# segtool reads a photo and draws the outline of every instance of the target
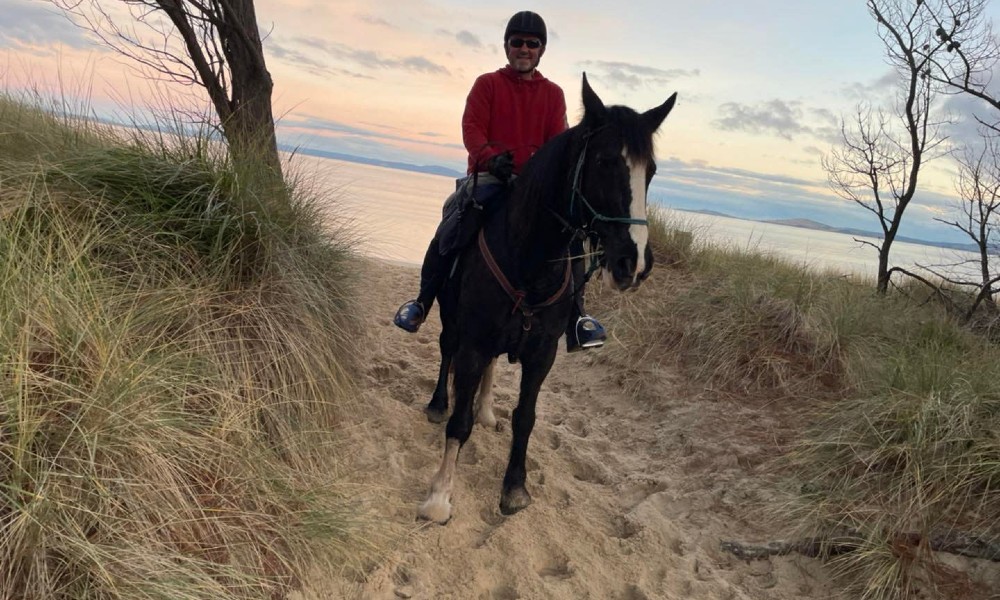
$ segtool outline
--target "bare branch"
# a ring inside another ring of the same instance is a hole
[[[931,113],[935,92],[927,72],[935,54],[928,36],[933,20],[921,7],[921,2],[913,3],[908,0],[866,0],[869,12],[878,25],[878,34],[883,42],[887,57],[898,76],[898,96],[892,119],[882,108],[876,111],[862,105],[858,107],[851,127],[842,124],[842,144],[822,161],[832,189],[841,197],[853,201],[876,218],[882,231],[881,245],[864,242],[878,250],[877,289],[884,294],[889,284],[889,252],[898,232],[903,216],[917,189],[920,171],[945,139],[940,130],[941,123],[932,119]]]
[[[109,6],[124,6],[128,15],[110,12],[100,0],[48,0],[79,25],[91,31],[105,44],[123,56],[146,68],[157,78],[188,86],[195,85],[203,87],[219,119],[219,123],[232,151],[247,159],[259,154],[274,172],[281,174],[270,102],[273,84],[267,70],[257,25],[253,0],[122,0]]]

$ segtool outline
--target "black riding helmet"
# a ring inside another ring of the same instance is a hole
[[[504,44],[515,33],[537,36],[544,47],[547,43],[547,33],[546,26],[542,18],[536,13],[529,11],[521,11],[511,17],[504,32]]]

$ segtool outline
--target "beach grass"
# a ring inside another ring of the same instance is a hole
[[[43,110],[36,101],[0,96],[0,598],[158,598],[211,599],[279,597],[296,585],[309,567],[345,568],[366,544],[355,535],[356,511],[336,480],[343,436],[335,435],[353,398],[351,376],[359,336],[353,311],[352,237],[330,232],[303,186],[263,187],[251,169],[233,167],[208,136],[187,137],[109,127]]]
[[[930,543],[961,533],[982,544],[1000,543],[1000,350],[994,342],[955,319],[920,286],[879,296],[872,281],[802,267],[758,251],[704,244],[689,225],[662,211],[654,213],[650,236],[660,269],[639,292],[609,301],[611,327],[620,339],[621,363],[638,375],[625,379],[655,402],[656,390],[641,390],[644,372],[666,366],[679,369],[701,388],[736,402],[779,403],[801,415],[800,437],[783,450],[782,472],[801,493],[792,501],[775,508],[776,520],[792,523],[795,536],[837,538],[838,550],[830,560],[861,598],[900,599],[935,590],[973,589],[976,584],[940,562]]]

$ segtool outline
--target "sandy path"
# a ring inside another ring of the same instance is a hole
[[[502,517],[497,505],[509,444],[509,417],[516,401],[518,367],[499,362],[495,406],[502,433],[477,427],[461,455],[453,499],[454,515],[448,526],[415,525],[413,517],[443,454],[443,425],[429,424],[421,411],[433,388],[437,364],[437,310],[418,334],[409,335],[391,326],[390,318],[397,305],[417,289],[418,270],[374,261],[365,280],[374,287],[364,313],[373,331],[363,402],[371,409],[367,420],[357,428],[357,480],[378,487],[369,506],[400,537],[363,575],[318,577],[303,594],[308,598],[603,599],[817,599],[834,597],[827,573],[817,561],[795,556],[745,563],[718,550],[722,539],[764,539],[770,537],[755,509],[774,499],[759,470],[784,434],[770,407],[748,408],[704,395],[693,398],[673,372],[654,373],[656,396],[627,394],[606,356],[614,347],[567,356],[562,349],[539,397],[537,423],[528,454],[528,485],[535,502],[516,516]]]

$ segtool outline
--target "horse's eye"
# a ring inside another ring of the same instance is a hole
[[[603,156],[598,155],[596,159],[597,165],[599,168],[606,169],[612,168],[617,165],[619,157]]]

